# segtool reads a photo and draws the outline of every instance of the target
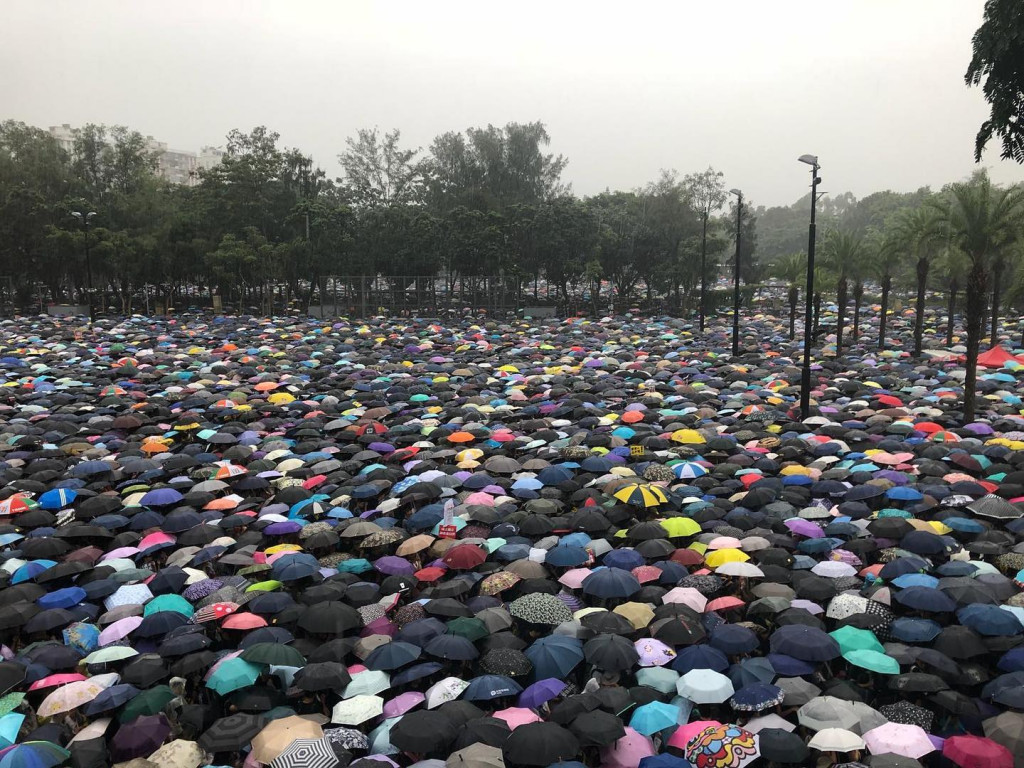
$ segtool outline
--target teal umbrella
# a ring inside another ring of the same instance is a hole
[[[858,649],[843,653],[843,658],[853,665],[876,672],[884,674],[900,674],[900,667],[897,660],[883,653],[868,649]]]
[[[25,719],[25,715],[18,713],[9,713],[0,718],[0,747],[8,747],[15,744],[21,727]]]
[[[194,614],[194,607],[184,597],[174,594],[164,594],[158,596],[146,603],[143,615],[148,616],[161,611],[174,611],[190,617]]]
[[[220,664],[206,682],[206,686],[223,695],[239,689],[251,686],[258,678],[261,672],[261,668],[255,664],[238,657],[227,660]]]
[[[633,729],[646,737],[663,730],[676,727],[679,723],[680,708],[676,706],[658,701],[653,701],[636,709],[628,725]]]

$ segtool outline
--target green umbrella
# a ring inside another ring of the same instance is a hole
[[[878,651],[867,649],[860,649],[843,652],[843,657],[850,663],[868,670],[884,674],[899,674],[900,666],[896,659]]]
[[[293,647],[277,643],[256,643],[242,652],[241,658],[247,661],[255,663],[282,666],[303,667],[306,663],[305,658]]]
[[[829,634],[837,641],[842,652],[861,650],[869,650],[884,654],[884,648],[872,631],[851,626],[843,626]]]
[[[99,664],[119,661],[137,656],[138,652],[133,648],[126,646],[110,646],[96,650],[84,658],[84,661],[88,664]]]
[[[0,717],[1,717],[15,710],[25,698],[25,694],[20,692],[12,692],[0,698]]]
[[[282,582],[275,580],[268,580],[253,584],[246,588],[245,592],[272,591],[279,589],[283,586]]]
[[[261,667],[236,656],[221,663],[206,681],[206,686],[223,695],[252,685],[257,680],[261,673]]]
[[[144,612],[144,616],[163,611],[174,611],[190,617],[194,614],[194,608],[187,600],[179,595],[171,594],[165,594],[156,597],[145,605]]]
[[[490,634],[483,621],[478,618],[472,617],[458,617],[447,622],[447,634],[459,635],[473,642],[475,642],[486,637]]]
[[[148,715],[154,715],[160,713],[168,703],[176,696],[167,685],[161,684],[143,691],[129,701],[121,711],[118,717],[119,722],[124,723],[129,722],[141,716]]]

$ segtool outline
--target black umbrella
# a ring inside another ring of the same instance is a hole
[[[262,716],[242,713],[233,715],[219,719],[198,739],[200,746],[207,751],[212,753],[228,751],[237,751],[248,745],[251,741],[265,726],[267,721]]]
[[[524,724],[515,729],[504,744],[502,750],[506,763],[514,763],[529,766],[547,766],[557,762],[573,760],[579,751],[580,745],[575,736],[568,730],[554,723],[544,722]]]
[[[759,731],[759,753],[766,760],[780,763],[793,764],[798,764],[806,760],[809,754],[809,750],[802,738],[796,734],[777,728],[764,728]]]
[[[506,721],[492,717],[483,717],[467,722],[459,729],[452,747],[453,751],[465,748],[475,743],[481,743],[489,746],[501,748],[512,732]]]
[[[456,736],[456,726],[446,715],[438,711],[417,710],[404,715],[390,732],[389,741],[401,750],[417,753],[429,753],[442,752],[452,743]]]
[[[600,635],[586,642],[583,649],[585,658],[588,662],[602,670],[609,672],[621,672],[632,668],[639,660],[638,652],[632,643],[623,636],[610,635]]]
[[[613,714],[602,710],[596,710],[582,713],[570,723],[569,729],[577,738],[581,747],[606,747],[625,735],[625,730],[621,719]]]
[[[5,694],[16,687],[24,681],[26,674],[26,667],[21,664],[11,661],[0,662],[0,694]]]
[[[343,663],[328,661],[327,662],[309,663],[298,671],[294,677],[294,683],[298,689],[308,691],[333,690],[343,690],[351,681],[351,677]]]

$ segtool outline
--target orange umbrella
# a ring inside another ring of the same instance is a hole
[[[452,443],[464,443],[473,441],[475,438],[471,433],[464,431],[459,431],[448,436],[447,440]]]

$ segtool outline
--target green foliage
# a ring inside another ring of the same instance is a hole
[[[976,137],[975,160],[980,161],[984,148],[993,137],[998,137],[1002,143],[1001,157],[1024,163],[1024,34],[1024,8],[1018,0],[986,0],[983,22],[973,37],[973,55],[964,79],[969,87],[982,85],[983,93],[991,109],[989,118],[983,122]]]

